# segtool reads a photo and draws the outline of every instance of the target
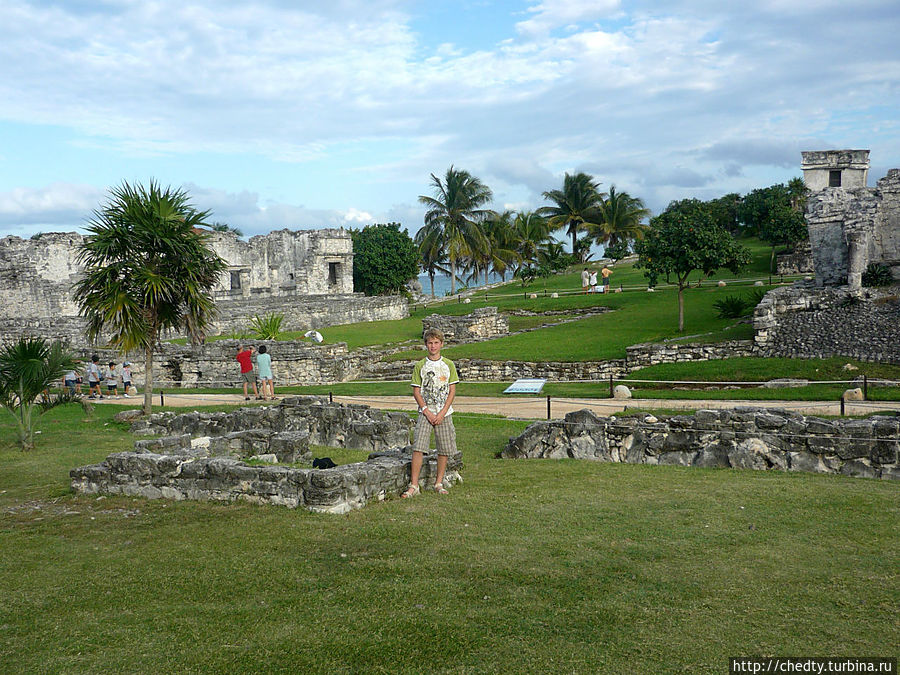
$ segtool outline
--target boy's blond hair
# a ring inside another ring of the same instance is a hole
[[[442,331],[436,328],[432,327],[425,331],[423,337],[423,341],[426,342],[430,339],[435,338],[444,343],[444,335]]]

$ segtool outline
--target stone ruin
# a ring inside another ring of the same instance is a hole
[[[808,151],[802,153],[804,180],[810,192],[806,212],[817,287],[847,285],[853,293],[861,290],[861,277],[870,263],[880,263],[889,267],[895,280],[900,283],[900,169],[892,169],[872,188],[866,187],[869,165],[869,150]]]
[[[213,292],[219,314],[209,332],[220,333],[245,330],[253,316],[274,313],[284,314],[283,330],[304,330],[351,322],[407,318],[408,310],[406,299],[400,296],[367,297],[353,292],[352,269],[352,242],[349,232],[339,229],[293,231],[285,229],[243,241],[232,232],[209,232],[209,244],[228,264]],[[77,261],[77,251],[84,239],[82,235],[73,233],[46,233],[26,240],[13,236],[0,239],[0,334],[8,336],[31,335],[67,339],[76,344],[82,340],[85,324],[72,297],[71,286],[80,277],[81,269]]]
[[[795,471],[842,474],[848,476],[900,480],[898,457],[900,450],[900,417],[874,416],[864,420],[829,420],[805,416],[784,410],[739,407],[732,410],[700,410],[689,416],[673,416],[666,419],[626,417],[599,417],[587,409],[570,413],[562,420],[535,422],[519,436],[510,440],[502,454],[503,458],[571,458],[623,463]]]
[[[780,288],[769,292],[754,312],[754,355],[800,358],[818,358],[845,356],[861,360],[900,364],[900,202],[900,169],[892,169],[872,189],[866,186],[869,167],[869,150],[803,151],[802,166],[806,185],[810,191],[805,214],[815,272],[815,282],[798,282],[791,288]],[[872,262],[890,268],[895,284],[881,289],[862,288],[862,275]]]
[[[423,333],[432,327],[442,331],[446,343],[461,342],[471,340],[483,340],[509,335],[509,320],[504,314],[500,314],[497,307],[483,307],[475,310],[469,314],[460,316],[432,314],[422,319]]]
[[[324,398],[307,396],[286,399],[278,406],[246,408],[230,413],[161,413],[133,423],[131,432],[156,436],[135,441],[133,451],[113,453],[102,463],[73,469],[70,473],[72,488],[78,493],[140,496],[150,498],[184,499],[268,503],[329,513],[344,513],[401,492],[409,485],[411,452],[409,437],[411,422],[407,414],[383,412],[366,406],[329,403]],[[281,464],[310,461],[310,444],[370,450],[369,460],[322,470]],[[433,482],[437,456],[426,455],[419,481],[423,486]],[[461,452],[449,458],[446,479],[451,482],[460,480]]]

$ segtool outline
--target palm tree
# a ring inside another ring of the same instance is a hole
[[[642,239],[648,227],[640,221],[650,216],[650,212],[645,206],[641,199],[633,197],[626,192],[617,192],[614,185],[610,187],[608,196],[599,204],[600,218],[600,224],[591,227],[589,231],[596,244],[608,244],[612,246],[621,241],[629,241],[637,239]]]
[[[549,206],[538,209],[539,214],[547,217],[551,229],[556,230],[565,227],[567,233],[572,239],[572,249],[575,254],[578,230],[600,226],[599,207],[605,196],[598,190],[600,183],[594,181],[593,176],[580,172],[576,174],[565,173],[562,190],[551,190],[543,193],[543,197],[554,202],[556,206]]]
[[[435,276],[438,272],[448,274],[446,264],[448,259],[443,236],[443,230],[438,224],[431,226],[423,226],[416,234],[414,240],[419,252],[421,268],[429,277],[431,288],[431,296],[435,298],[434,283]]]
[[[481,208],[492,199],[492,191],[478,179],[465,170],[457,170],[451,164],[443,180],[431,173],[433,196],[419,196],[419,202],[429,207],[425,217],[425,226],[441,228],[450,265],[451,293],[455,293],[457,264],[464,257],[488,247],[488,243],[478,223],[491,215],[491,210]]]
[[[196,211],[184,190],[162,189],[152,180],[148,188],[124,184],[110,190],[110,201],[95,212],[87,228],[90,233],[81,246],[78,258],[84,269],[84,277],[73,286],[74,297],[87,321],[87,337],[95,342],[104,331],[111,333],[109,342],[121,351],[145,350],[145,382],[144,414],[151,413],[153,352],[162,332],[182,328],[194,339],[200,339],[216,311],[210,293],[227,265],[206,243],[208,235],[198,228],[207,225],[208,211]]]
[[[516,238],[512,223],[512,212],[507,210],[502,213],[498,213],[483,222],[483,231],[489,243],[489,248],[486,257],[489,265],[493,270],[504,281],[507,270],[519,260],[516,248]],[[484,270],[485,286],[488,282],[488,270],[486,266]]]
[[[49,344],[42,338],[24,337],[13,343],[6,344],[0,351],[0,405],[8,411],[16,421],[18,429],[18,441],[22,450],[34,449],[33,413],[36,407],[40,409],[39,415],[60,404],[72,400],[72,396],[65,394],[51,396],[46,393],[53,384],[58,383],[66,371],[77,369],[76,360],[59,340]]]
[[[517,214],[512,224],[514,242],[521,264],[529,264],[537,262],[538,252],[542,246],[550,240],[550,228],[546,219],[534,212],[522,212]]]

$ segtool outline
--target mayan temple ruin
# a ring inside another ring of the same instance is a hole
[[[229,264],[213,293],[220,313],[210,333],[225,333],[245,329],[252,316],[274,313],[284,314],[283,330],[298,330],[358,321],[404,318],[407,314],[406,300],[398,296],[369,298],[353,291],[353,253],[350,233],[342,229],[331,229],[295,231],[285,229],[243,240],[232,232],[210,232],[210,246]],[[82,344],[84,323],[72,298],[71,286],[81,273],[76,258],[83,235],[70,233],[47,233],[28,239],[10,236],[0,240],[0,335],[11,337],[22,335],[41,335]]]

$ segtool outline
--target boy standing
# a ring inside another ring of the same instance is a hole
[[[610,290],[610,275],[612,274],[612,270],[605,265],[604,266],[601,271],[603,283],[603,288],[602,292],[608,294]]]
[[[424,454],[429,448],[432,429],[434,433],[438,457],[434,488],[438,494],[448,494],[443,482],[450,452],[456,452],[455,430],[452,420],[452,403],[459,378],[454,363],[440,355],[445,335],[440,330],[432,328],[425,331],[424,340],[429,355],[417,363],[412,376],[413,395],[418,405],[419,413],[414,435],[410,485],[401,496],[406,499],[420,493],[418,482]]]
[[[243,383],[243,391],[245,400],[250,400],[248,393],[248,385],[252,384],[255,397],[260,399],[257,387],[256,376],[253,367],[252,356],[255,349],[251,347],[240,346],[236,359],[240,365],[241,376]]]

